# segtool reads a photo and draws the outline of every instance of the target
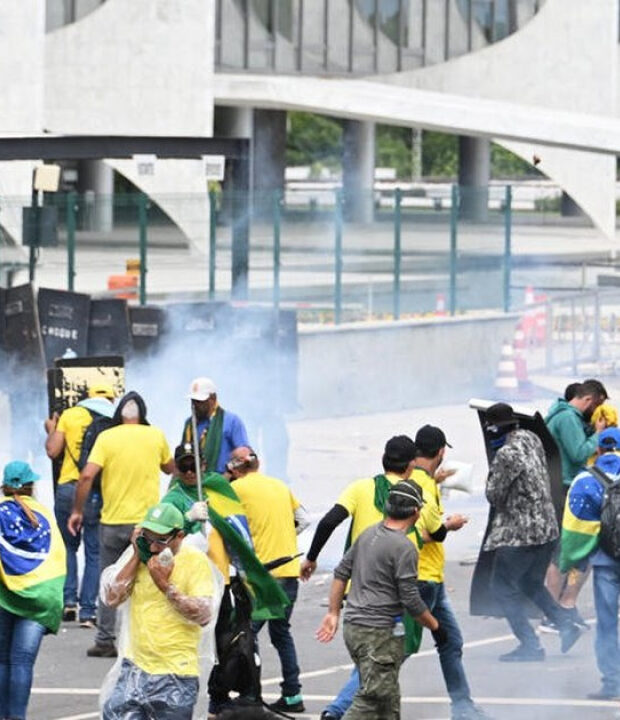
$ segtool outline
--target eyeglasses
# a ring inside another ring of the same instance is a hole
[[[139,533],[138,537],[144,540],[148,545],[155,544],[164,547],[168,547],[175,538],[178,532],[174,531],[169,537],[165,538],[157,538],[143,532]]]

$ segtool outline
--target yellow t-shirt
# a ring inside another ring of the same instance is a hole
[[[184,619],[154,583],[145,564],[140,563],[131,596],[130,615],[130,634],[126,657],[144,671],[150,674],[175,674],[185,676],[199,676],[198,649],[201,628],[196,624]],[[205,555],[194,547],[182,547],[175,557],[170,582],[184,595],[195,597],[211,597],[213,593],[213,579],[209,562]]]
[[[301,505],[287,486],[280,480],[256,472],[252,472],[234,481],[232,486],[245,510],[256,553],[261,562],[267,562],[288,555],[295,555],[298,551],[294,520],[294,511]],[[298,558],[271,571],[273,577],[299,577],[300,562]]]
[[[101,522],[105,524],[134,524],[140,522],[144,517],[148,508],[159,502],[160,490],[159,484],[160,474],[160,467],[171,459],[169,447],[163,432],[159,428],[138,424],[123,424],[109,429],[99,435],[87,460],[103,468],[102,477],[102,489],[103,505]]]
[[[365,478],[356,481],[346,487],[337,500],[337,504],[341,505],[348,511],[352,518],[351,543],[355,542],[358,536],[369,527],[382,521],[385,515],[377,509],[374,504],[375,488],[374,478]],[[389,472],[384,474],[392,485],[402,481],[402,477]],[[409,537],[415,542],[415,533]]]
[[[421,511],[420,517],[416,525],[419,531],[425,530],[430,534],[436,532],[443,523],[443,507],[441,503],[441,495],[436,481],[423,469],[417,468],[412,471],[411,479],[420,485],[423,491],[423,496],[425,503]],[[424,581],[443,582],[444,575],[445,553],[443,543],[431,541],[425,543],[419,554],[418,563],[418,579]]]
[[[63,411],[57,423],[57,431],[64,434],[65,444],[64,455],[58,480],[58,484],[64,484],[78,479],[80,474],[77,464],[80,454],[83,436],[86,429],[92,421],[92,414],[84,407],[76,406]]]

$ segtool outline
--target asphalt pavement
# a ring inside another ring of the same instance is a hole
[[[289,422],[291,445],[289,472],[293,488],[316,521],[333,504],[342,488],[355,478],[372,475],[379,471],[382,447],[391,434],[412,433],[426,421],[443,427],[453,447],[449,458],[474,464],[474,491],[471,496],[454,490],[446,500],[446,512],[464,512],[471,520],[460,532],[451,534],[447,542],[446,584],[465,639],[465,665],[474,698],[496,720],[591,720],[616,718],[620,703],[587,700],[586,694],[600,687],[593,651],[594,629],[587,631],[568,654],[561,655],[557,635],[541,635],[547,654],[546,662],[516,665],[499,663],[497,657],[516,645],[504,620],[469,616],[469,590],[475,557],[486,521],[486,505],[482,492],[486,470],[482,440],[475,413],[466,406],[446,406],[361,416]],[[113,661],[86,657],[86,648],[93,642],[94,632],[65,622],[57,636],[45,637],[36,666],[29,717],[39,720],[80,720],[98,717],[97,704],[100,685]],[[318,574],[301,587],[292,622],[300,661],[306,713],[298,717],[315,718],[348,677],[350,662],[340,634],[329,646],[320,645],[313,636],[325,611],[330,579],[329,570],[339,558],[343,544],[342,533],[335,533],[322,553]],[[426,637],[420,653],[406,661],[401,673],[402,719],[438,720],[450,717],[449,704],[438,662],[430,637]],[[279,695],[279,666],[265,629],[261,637],[263,692],[269,702]],[[581,593],[580,609],[586,618],[593,621],[591,581]],[[569,380],[565,378],[545,378],[550,391],[560,391]],[[545,410],[549,403],[549,398],[529,401],[527,408]],[[301,536],[300,547],[307,549],[312,535],[312,528]],[[620,382],[607,382],[611,396],[617,398]]]

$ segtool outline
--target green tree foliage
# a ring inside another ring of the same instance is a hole
[[[526,161],[504,148],[492,142],[491,149],[491,175],[492,179],[518,179],[536,177],[542,177],[542,173],[535,168],[534,165]]]
[[[293,166],[306,165],[314,166],[318,163],[331,169],[338,169],[341,165],[342,145],[342,127],[340,122],[332,118],[305,112],[289,112],[288,117],[288,125],[286,159],[287,165]]]
[[[422,173],[425,178],[455,179],[458,172],[458,140],[457,136],[430,131],[423,131],[422,140]]]
[[[376,166],[395,168],[398,179],[411,179],[412,173],[412,136],[411,129],[402,127],[383,125],[377,125],[375,138]]]

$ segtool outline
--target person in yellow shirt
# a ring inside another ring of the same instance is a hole
[[[164,433],[146,420],[146,406],[139,393],[129,392],[121,399],[114,415],[114,426],[99,435],[79,478],[73,510],[67,524],[70,532],[76,534],[82,526],[84,505],[96,475],[101,471],[103,504],[100,528],[100,571],[116,562],[128,545],[136,523],[141,521],[147,509],[159,501],[160,493],[160,472],[173,473],[174,463]],[[97,631],[94,645],[87,650],[87,655],[93,657],[116,657],[115,611],[100,602],[97,611]]]
[[[130,601],[128,621],[129,627],[127,646],[123,649],[120,675],[109,696],[104,700],[102,716],[104,720],[120,720],[130,717],[156,717],[160,720],[191,720],[199,689],[199,653],[201,628],[207,625],[213,616],[214,581],[209,561],[199,549],[182,546],[184,517],[178,509],[168,503],[159,503],[148,510],[145,517],[132,533],[131,546],[118,563],[107,569],[102,577],[102,591],[106,604],[116,607],[126,600]]]
[[[78,619],[78,603],[79,607],[79,620],[82,627],[91,628],[95,626],[97,597],[99,585],[99,530],[101,511],[101,494],[99,489],[93,487],[84,506],[84,518],[81,530],[75,536],[68,531],[67,524],[74,502],[80,470],[78,466],[84,433],[95,417],[112,418],[114,411],[113,401],[115,396],[113,386],[103,383],[92,385],[88,391],[88,398],[63,411],[59,418],[57,414],[45,421],[47,436],[45,446],[48,457],[55,459],[63,456],[55,494],[54,509],[56,520],[65,544],[67,560],[67,574],[64,589],[63,621],[74,621]],[[77,553],[82,540],[84,544],[84,570],[80,585],[78,582]]]
[[[287,608],[284,618],[268,620],[268,629],[271,642],[278,653],[282,670],[281,697],[269,707],[275,711],[291,712],[304,712],[296,649],[290,630],[290,619],[297,596],[300,565],[298,557],[297,535],[309,525],[305,511],[286,484],[279,479],[267,476],[259,472],[259,459],[251,447],[241,447],[232,451],[226,468],[234,489],[246,514],[257,558],[267,567],[275,561],[280,561],[271,571],[292,603]],[[265,621],[253,622],[253,631],[257,636]]]

